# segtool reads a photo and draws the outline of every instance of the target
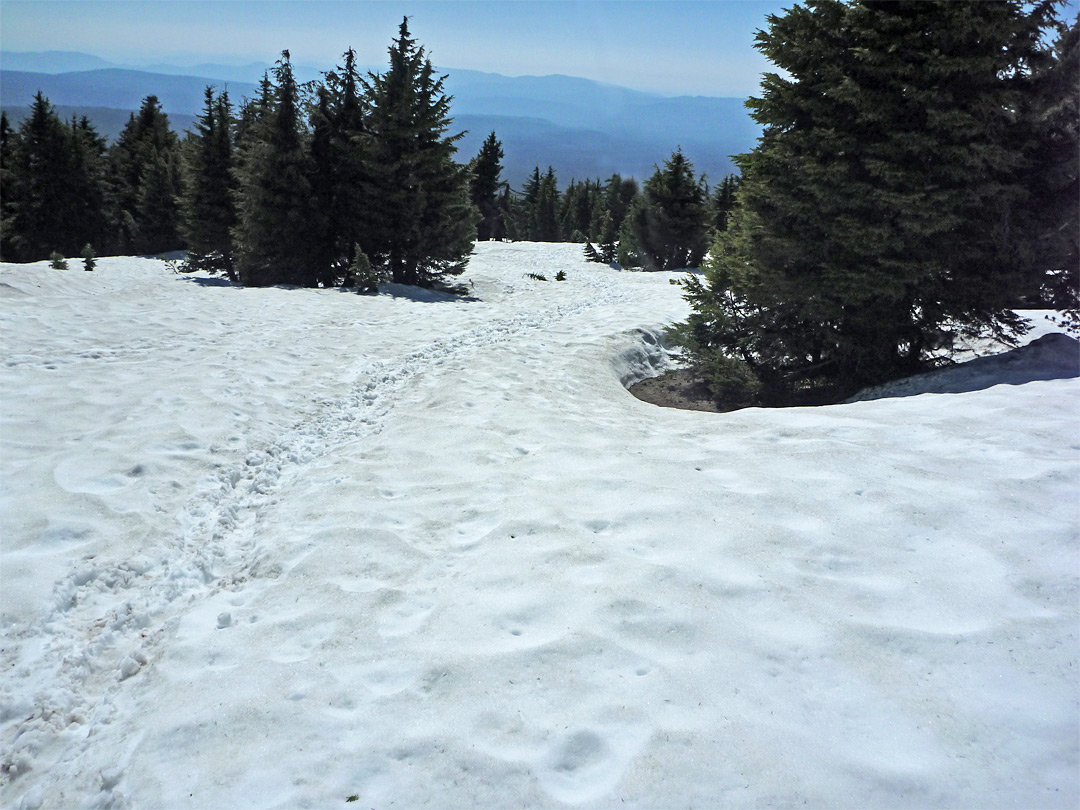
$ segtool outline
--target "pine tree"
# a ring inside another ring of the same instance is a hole
[[[368,206],[372,224],[362,246],[376,268],[384,268],[395,282],[430,287],[445,278],[463,273],[476,233],[475,225],[477,214],[469,199],[467,168],[454,163],[455,144],[464,133],[448,136],[450,99],[443,91],[444,77],[437,77],[424,49],[410,36],[406,17],[389,51],[390,63],[387,73],[371,76],[367,94],[371,105],[370,125],[373,136]]]
[[[1046,56],[1039,35],[1052,20],[1052,4],[917,2],[842,3],[837,0],[811,0],[778,16],[769,16],[769,30],[758,34],[758,48],[788,75],[765,74],[761,97],[750,101],[753,117],[766,128],[757,149],[736,159],[743,174],[736,207],[706,269],[706,282],[687,280],[687,296],[695,310],[686,330],[697,359],[743,362],[769,390],[790,393],[809,386],[851,388],[896,377],[920,368],[935,332],[987,333],[1007,338],[1023,327],[1010,308],[1031,272],[1031,256],[1019,214],[1029,203],[1031,125],[1023,113],[1033,70]]]
[[[537,188],[533,208],[530,214],[530,240],[544,242],[559,242],[562,238],[558,215],[560,204],[560,197],[555,173],[553,168],[549,166],[546,172],[540,179]]]
[[[723,178],[710,199],[711,211],[710,209],[711,227],[715,234],[726,230],[729,216],[735,204],[735,196],[739,183],[739,175],[729,174]]]
[[[482,241],[505,238],[506,230],[500,201],[505,182],[501,180],[503,151],[502,145],[493,130],[483,144],[479,153],[470,165],[472,175],[469,183],[470,195],[473,204],[479,212],[480,218],[477,228],[477,240]]]
[[[245,136],[245,144],[237,170],[237,224],[232,233],[238,280],[248,286],[269,286],[281,284],[312,286],[317,284],[318,269],[314,263],[311,248],[315,217],[311,192],[311,165],[299,111],[299,93],[287,49],[275,66],[272,93]]]
[[[704,191],[701,184],[695,177],[692,165],[679,149],[667,160],[662,168],[658,168],[645,184],[640,204],[631,209],[631,229],[635,246],[646,270],[669,270],[698,267],[707,250],[706,229],[707,210]]]
[[[371,139],[367,122],[367,102],[363,94],[363,83],[356,66],[355,52],[350,48],[343,56],[343,64],[327,74],[325,82],[317,91],[316,105],[311,117],[312,134],[311,145],[313,168],[312,188],[317,210],[321,213],[323,233],[315,242],[320,279],[325,286],[330,286],[342,278],[355,258],[355,246],[368,242],[370,229],[369,202]]]
[[[1080,85],[1080,20],[1074,20],[1072,25],[1061,31],[1054,47],[1053,58],[1035,74],[1031,108],[1029,112],[1035,131],[1033,138],[1035,169],[1028,177],[1032,203],[1026,210],[1031,221],[1025,229],[1032,244],[1032,262],[1037,274],[1033,278],[1033,298],[1041,305],[1072,312],[1069,323],[1074,331],[1080,331],[1080,183],[1080,107],[1077,89]]]
[[[137,114],[133,114],[108,154],[108,177],[111,218],[116,230],[117,250],[125,252],[157,252],[179,248],[183,244],[179,234],[179,209],[176,197],[181,191],[179,142],[156,96],[151,95],[144,99]]]
[[[11,193],[15,177],[13,170],[13,151],[15,136],[5,111],[0,111],[0,191],[0,240],[0,261],[9,261],[14,257],[15,251],[11,242],[14,208],[11,203]]]
[[[106,142],[85,115],[77,120],[73,118],[70,127],[70,165],[66,199],[68,212],[68,238],[66,244],[72,246],[105,238],[110,227],[106,213]]]
[[[21,123],[17,136],[9,136],[9,154],[4,161],[8,175],[4,190],[4,240],[16,261],[34,261],[48,257],[55,251],[75,253],[69,224],[73,207],[69,197],[68,185],[74,150],[71,132],[64,125],[47,99],[39,91],[31,104],[30,115]]]
[[[180,202],[182,232],[188,247],[187,264],[193,269],[226,273],[233,281],[231,228],[235,225],[236,217],[234,194],[232,115],[229,99],[226,91],[215,96],[212,86],[205,88],[204,111],[197,120],[195,130],[185,147],[184,173],[186,179]]]

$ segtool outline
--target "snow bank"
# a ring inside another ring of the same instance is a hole
[[[481,244],[467,274],[477,301],[434,300],[399,290],[372,298],[319,290],[248,290],[168,273],[160,261],[102,258],[95,273],[0,265],[2,461],[0,468],[3,807],[332,807],[355,795],[358,807],[621,806],[1074,807],[1080,799],[1077,660],[1080,455],[1076,379],[993,387],[949,397],[912,396],[821,408],[707,414],[656,408],[631,397],[620,384],[663,367],[662,327],[687,313],[667,274],[627,274],[581,260],[579,245]],[[536,282],[523,274],[561,271],[567,282]]]

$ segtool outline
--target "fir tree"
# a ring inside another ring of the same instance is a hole
[[[272,93],[245,136],[245,144],[237,170],[237,224],[232,233],[239,282],[249,286],[268,286],[282,284],[313,286],[318,282],[311,249],[314,215],[310,182],[311,168],[299,111],[299,94],[287,49],[275,66]]]
[[[480,220],[477,226],[477,240],[482,241],[505,238],[506,231],[500,199],[505,183],[501,179],[502,168],[501,161],[504,155],[501,142],[496,138],[496,134],[493,130],[484,142],[478,155],[470,164],[471,176],[469,184],[470,196],[473,204],[479,212]]]
[[[14,260],[33,261],[45,258],[55,251],[74,252],[69,224],[73,207],[68,190],[74,150],[72,134],[64,125],[47,99],[39,91],[31,104],[30,115],[21,123],[17,136],[9,136],[9,154],[4,161],[8,175],[4,190],[4,241],[10,248]]]
[[[702,185],[695,177],[692,165],[679,149],[667,160],[662,168],[658,168],[645,184],[640,203],[631,209],[630,228],[638,255],[647,270],[669,270],[698,267],[707,250],[706,223],[707,210]]]
[[[84,271],[93,271],[96,266],[96,254],[91,244],[87,243],[83,248],[80,255],[83,259],[84,267]]]
[[[108,154],[108,179],[111,216],[116,231],[117,249],[124,252],[155,252],[179,248],[182,243],[179,233],[179,209],[175,199],[180,190],[179,140],[173,131],[157,97],[152,95],[144,99],[137,114],[133,114]],[[152,220],[143,225],[144,216]]]
[[[560,198],[555,171],[549,166],[545,174],[539,178],[532,209],[529,213],[529,237],[531,241],[552,242],[561,241],[561,232],[558,215],[560,204]]]
[[[1054,47],[1053,58],[1035,74],[1029,114],[1034,130],[1034,171],[1028,176],[1032,203],[1025,209],[1030,223],[1023,228],[1030,237],[1034,275],[1032,296],[1038,304],[1071,312],[1072,331],[1080,331],[1080,187],[1080,93],[1080,20],[1074,20],[1072,25],[1062,30]]]
[[[343,56],[343,64],[327,74],[325,84],[318,89],[315,108],[311,117],[312,131],[311,149],[313,164],[313,194],[322,219],[323,234],[317,239],[317,248],[320,280],[327,286],[337,283],[356,256],[355,247],[369,240],[370,221],[368,188],[370,184],[371,137],[367,126],[367,101],[363,94],[363,83],[356,66],[355,52],[350,48]]]
[[[744,363],[768,391],[791,393],[809,386],[851,388],[918,371],[935,335],[945,332],[989,333],[1006,339],[1023,327],[1010,308],[1031,275],[1031,253],[1019,214],[1030,202],[1032,128],[1023,98],[1030,96],[1032,70],[1046,59],[1039,35],[1052,20],[1052,4],[917,2],[848,2],[810,0],[770,19],[769,30],[758,34],[758,48],[788,75],[766,74],[760,98],[750,100],[754,118],[766,128],[757,149],[736,159],[743,173],[737,204],[707,266],[705,283],[689,278],[686,293],[695,310],[688,324],[691,348],[702,364],[714,359]]]
[[[15,141],[15,136],[5,111],[0,111],[0,191],[0,250],[0,261],[10,261],[14,256],[14,248],[11,242],[13,219],[13,207],[11,203],[11,191],[14,183],[13,160],[13,148]]]
[[[711,208],[710,212],[711,220],[711,228],[715,234],[726,230],[729,216],[735,204],[735,196],[739,183],[739,175],[729,174],[723,178],[721,182],[716,188],[710,200]]]
[[[410,36],[406,17],[389,51],[390,63],[387,73],[371,76],[367,94],[371,105],[370,125],[373,136],[370,183],[367,197],[371,224],[363,246],[376,269],[384,268],[395,282],[430,287],[445,277],[463,273],[475,236],[476,212],[469,199],[467,168],[454,163],[455,144],[464,133],[448,136],[450,99],[443,91],[444,77],[437,77],[424,49]]]
[[[231,228],[236,224],[234,192],[232,113],[227,91],[215,96],[212,86],[205,89],[204,111],[197,121],[194,133],[186,145],[184,167],[186,179],[180,203],[182,215],[182,232],[188,247],[187,262],[193,269],[227,273],[233,281]]]

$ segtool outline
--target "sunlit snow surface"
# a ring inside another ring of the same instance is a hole
[[[331,290],[244,289],[170,272],[160,260],[105,257],[93,273],[37,265],[0,267],[2,604],[2,806],[175,808],[418,807],[1074,807],[1080,802],[1078,630],[1080,626],[1080,383],[1075,378],[811,408],[714,414],[660,409],[632,398],[621,384],[653,373],[666,362],[655,335],[687,312],[670,274],[626,274],[582,261],[579,245],[481,244],[467,272],[475,301],[456,301],[399,287],[372,298]]]

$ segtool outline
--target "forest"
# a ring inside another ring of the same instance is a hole
[[[813,0],[769,19],[755,46],[782,72],[764,75],[760,96],[747,102],[764,133],[753,151],[735,157],[740,172],[710,186],[677,148],[648,178],[572,179],[561,191],[554,170],[537,168],[519,191],[502,181],[502,145],[493,131],[473,159],[458,163],[450,99],[425,52],[402,21],[385,73],[360,75],[352,49],[322,81],[298,85],[286,50],[256,96],[234,106],[227,94],[208,87],[196,128],[180,140],[152,95],[109,147],[85,118],[63,122],[40,92],[17,132],[0,120],[3,181],[1,256],[9,262],[82,255],[89,269],[95,255],[187,250],[184,269],[219,272],[244,285],[344,286],[372,293],[381,281],[452,288],[477,239],[581,242],[587,258],[626,269],[702,271],[681,281],[694,313],[674,334],[713,391],[746,404],[830,399],[852,388],[912,373],[942,359],[939,350],[957,337],[985,334],[1006,340],[1023,332],[1018,306],[1076,311],[1078,294],[1077,25],[1061,21],[1056,1],[975,3]]]

